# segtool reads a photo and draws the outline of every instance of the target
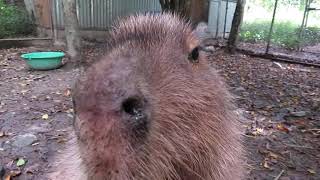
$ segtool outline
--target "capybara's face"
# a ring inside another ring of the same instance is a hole
[[[158,16],[140,16],[130,17],[117,24],[111,34],[110,48],[106,56],[89,68],[76,85],[73,99],[76,113],[75,126],[81,153],[89,179],[101,180],[108,179],[116,180],[137,179],[165,180],[176,179],[227,179],[231,176],[222,172],[221,168],[231,169],[237,166],[239,154],[241,150],[235,117],[229,108],[229,98],[222,82],[215,72],[209,67],[204,56],[197,48],[197,41],[188,26],[184,24],[177,18],[170,15],[160,15]]]
[[[105,57],[105,63],[98,64],[92,68],[80,83],[79,88],[83,88],[74,98],[76,114],[75,126],[82,148],[85,157],[84,161],[90,165],[97,177],[101,172],[101,177],[110,176],[119,173],[127,172],[128,165],[132,160],[130,156],[134,156],[134,150],[142,146],[147,141],[152,119],[152,114],[151,100],[148,90],[142,77],[138,76],[134,66],[135,57]]]

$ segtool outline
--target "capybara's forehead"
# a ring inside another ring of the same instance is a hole
[[[106,75],[110,73],[116,73],[121,72],[126,68],[130,68],[131,71],[136,71],[137,74],[142,71],[155,70],[161,66],[166,66],[165,69],[172,67],[182,67],[183,64],[187,63],[187,58],[192,49],[198,45],[198,41],[192,31],[191,26],[174,14],[167,14],[166,13],[159,15],[140,15],[130,16],[115,23],[109,34],[107,50],[106,56],[103,57],[87,70],[89,71],[88,76],[93,76]],[[182,55],[185,58],[181,58]]]
[[[176,46],[171,48],[182,48],[187,51],[193,49],[198,43],[198,42],[193,33],[190,24],[186,23],[186,21],[182,19],[177,15],[169,13],[164,13],[157,15],[153,14],[141,15],[136,15],[127,17],[116,22],[110,32],[109,41],[110,48],[117,48],[125,44],[131,47],[136,48],[141,48],[145,49],[147,48],[164,46],[168,43],[172,43]]]
[[[80,80],[77,88],[83,89],[82,93],[89,94],[99,93],[93,90],[105,91],[113,88],[124,89],[128,88],[129,84],[133,84],[138,87],[147,84],[155,88],[169,81],[175,81],[180,82],[188,80],[192,75],[192,66],[188,60],[188,55],[197,44],[198,42],[192,31],[191,26],[174,14],[164,14],[158,15],[140,15],[130,16],[119,21],[114,25],[113,29],[110,33],[109,46],[106,55],[90,67]]]

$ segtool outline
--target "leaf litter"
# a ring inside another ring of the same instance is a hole
[[[268,180],[279,179],[320,179],[320,124],[320,69],[282,63],[273,64],[273,62],[265,59],[254,58],[240,54],[229,55],[218,49],[213,55],[209,56],[210,63],[215,67],[224,78],[235,98],[235,102],[245,117],[242,121],[246,152],[248,158],[246,168],[246,179],[264,179]],[[0,165],[6,168],[7,178],[22,179],[41,179],[46,169],[52,162],[48,160],[54,154],[64,148],[72,124],[73,114],[71,99],[71,88],[75,79],[79,73],[79,69],[73,69],[61,68],[56,70],[40,72],[27,70],[23,61],[18,57],[22,53],[44,50],[58,50],[53,48],[16,48],[0,50],[0,64],[1,68],[0,85],[1,98],[0,111],[0,132],[6,132],[0,138],[0,147],[2,155],[0,159]],[[29,133],[29,127],[36,125],[40,127],[44,124],[48,125],[51,131],[38,132],[39,139],[37,143],[20,150],[16,149],[10,145],[11,140],[17,135],[24,133]],[[104,46],[94,45],[83,48],[83,55],[89,64],[105,53]],[[16,164],[11,162],[16,160],[16,157],[24,157],[28,162]],[[30,173],[29,169],[36,166],[37,170]]]

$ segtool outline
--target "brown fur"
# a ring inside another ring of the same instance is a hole
[[[138,180],[233,180],[240,179],[242,174],[242,147],[237,117],[232,110],[229,94],[217,73],[210,67],[204,55],[200,52],[199,63],[193,63],[188,60],[188,54],[198,43],[189,26],[175,16],[166,14],[155,16],[150,15],[142,16],[131,16],[119,22],[111,31],[110,50],[102,60],[94,64],[79,81],[76,86],[74,94],[76,118],[75,123],[75,131],[78,138],[70,145],[59,162],[54,174],[51,174],[51,179]],[[133,129],[138,127],[129,115],[124,113],[121,105],[124,100],[133,96],[144,99],[143,109],[148,118],[143,130],[139,131]]]

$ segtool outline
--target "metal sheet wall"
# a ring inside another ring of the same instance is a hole
[[[156,11],[161,11],[161,7],[158,0],[77,0],[77,12],[79,23],[81,29],[103,30],[108,28],[112,25],[113,21],[120,17],[139,12]],[[63,20],[63,13],[62,0],[52,0],[52,5],[53,9],[52,14],[55,25],[59,28],[63,28],[64,25]]]

